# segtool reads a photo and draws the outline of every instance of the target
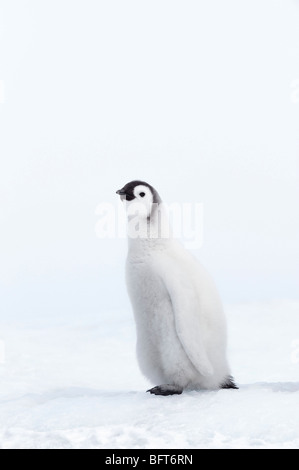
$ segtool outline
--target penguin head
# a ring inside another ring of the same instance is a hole
[[[142,181],[137,180],[128,183],[121,189],[116,192],[121,198],[121,200],[125,202],[128,207],[133,206],[137,208],[140,216],[150,217],[153,208],[153,204],[156,205],[162,202],[160,197],[158,193],[152,186],[147,183]]]

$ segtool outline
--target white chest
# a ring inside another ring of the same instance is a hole
[[[162,281],[157,274],[149,259],[145,262],[133,262],[128,257],[127,268],[127,286],[134,312],[137,331],[137,354],[142,371],[153,381],[161,380],[167,383],[178,382],[174,377],[180,376],[184,383],[188,382],[190,377],[194,375],[194,369],[189,360],[177,336],[173,306],[169,295]]]
[[[134,312],[137,329],[140,334],[149,334],[159,342],[159,338],[165,337],[165,332],[170,332],[174,327],[174,319],[170,297],[162,281],[156,273],[149,259],[143,262],[133,262],[128,257],[127,266],[127,283],[128,291],[132,304]]]

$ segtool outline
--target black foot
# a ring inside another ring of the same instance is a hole
[[[232,376],[228,376],[226,380],[221,386],[222,389],[238,389],[238,386],[236,385]]]
[[[166,384],[168,385],[162,385],[154,387],[151,389],[150,389],[146,391],[152,394],[166,396],[171,395],[178,394],[178,395],[182,394],[183,390],[177,386],[173,385]]]

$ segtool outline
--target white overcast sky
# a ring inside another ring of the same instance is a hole
[[[5,315],[28,315],[33,312],[62,314],[128,306],[123,276],[126,243],[121,240],[100,240],[95,237],[96,207],[101,202],[116,202],[115,191],[132,179],[143,179],[154,185],[166,202],[202,202],[204,206],[204,246],[195,253],[215,277],[223,299],[229,302],[298,298],[298,234],[299,74],[299,2],[294,0],[195,0],[180,1],[54,0],[47,2],[28,0],[0,0],[0,198],[0,277],[1,311]]]

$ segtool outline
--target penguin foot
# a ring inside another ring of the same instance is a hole
[[[179,395],[182,394],[183,390],[183,389],[175,385],[165,384],[166,385],[162,385],[154,387],[151,389],[147,390],[147,392],[148,392],[155,395],[160,395],[165,396],[177,394]]]
[[[232,376],[228,376],[225,381],[221,386],[220,388],[225,389],[239,389],[239,387],[235,384],[234,379]]]

